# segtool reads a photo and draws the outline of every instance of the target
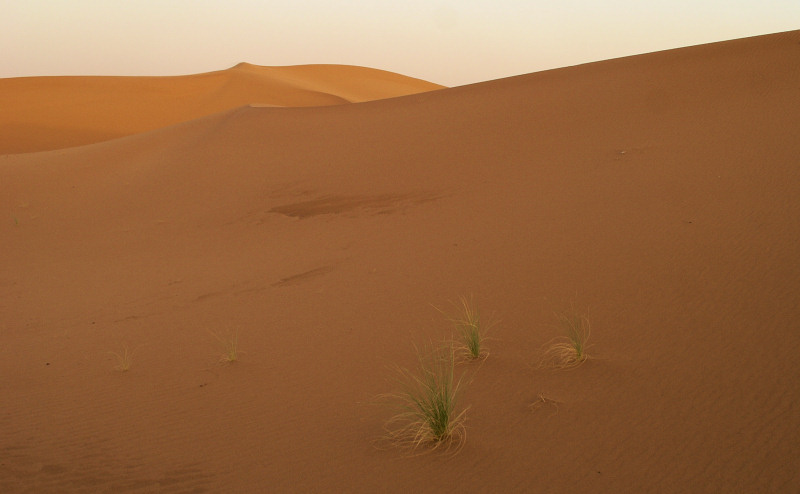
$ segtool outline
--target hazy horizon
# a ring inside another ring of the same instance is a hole
[[[127,4],[82,0],[66,1],[12,0],[0,8],[0,78],[52,75],[181,75],[224,69],[241,62],[265,65],[332,64],[358,65],[391,71],[449,86],[455,86],[594,61],[712,42],[798,29],[800,2],[783,0],[690,2],[682,0],[656,6],[625,0],[606,1],[602,7],[585,0],[567,0],[556,5],[543,2],[468,0],[457,2],[350,2],[341,6],[315,0],[298,0],[290,5],[248,0],[178,0],[159,2],[148,0]]]

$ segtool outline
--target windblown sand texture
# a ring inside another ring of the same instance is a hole
[[[0,81],[3,153],[0,170],[0,493],[149,492],[800,492],[800,329],[800,30],[618,59],[448,89],[370,69],[324,66],[278,69],[242,66],[216,73],[175,78],[32,78]],[[375,447],[392,412],[373,400],[392,389],[391,366],[413,366],[413,345],[448,338],[453,330],[439,311],[462,296],[472,296],[479,309],[497,317],[486,361],[459,364],[473,379],[465,393],[467,440],[458,454],[408,456],[396,449]],[[537,369],[543,345],[557,335],[555,312],[571,306],[591,308],[590,360],[571,370]],[[239,361],[220,365],[221,347],[214,335],[238,334]],[[131,370],[121,373],[112,354],[133,349]]]

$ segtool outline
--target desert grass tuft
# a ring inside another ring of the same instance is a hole
[[[126,372],[130,370],[132,362],[134,351],[129,349],[127,345],[124,345],[121,353],[113,352],[108,352],[114,356],[118,364],[114,366],[115,370]]]
[[[591,325],[588,313],[581,313],[573,307],[568,311],[555,314],[563,334],[555,339],[548,344],[540,365],[542,367],[569,368],[575,367],[583,363],[589,358],[587,354],[588,342],[591,332]]]
[[[238,332],[230,331],[224,334],[211,331],[209,332],[217,339],[221,346],[223,351],[219,360],[222,363],[233,363],[238,361],[241,353],[238,346]]]
[[[413,370],[398,368],[397,382],[401,388],[398,392],[383,396],[396,404],[399,412],[388,420],[385,425],[388,438],[394,444],[415,453],[424,446],[430,449],[444,448],[449,451],[458,452],[466,439],[465,418],[467,409],[459,407],[463,384],[462,378],[455,377],[455,351],[451,343],[417,350],[417,367]]]
[[[489,355],[484,344],[487,339],[486,334],[492,325],[482,321],[479,312],[471,298],[461,296],[457,305],[457,315],[448,318],[454,325],[459,338],[456,347],[458,354],[468,360],[484,359]]]

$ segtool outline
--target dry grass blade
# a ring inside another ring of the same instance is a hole
[[[551,417],[558,414],[560,402],[556,400],[549,398],[545,397],[541,392],[537,398],[534,402],[528,405],[528,408],[533,412],[547,407],[551,409]]]
[[[398,368],[397,380],[401,391],[383,396],[397,404],[399,412],[388,420],[385,425],[388,438],[391,442],[412,452],[416,452],[422,447],[433,449],[443,448],[457,452],[465,442],[466,432],[464,425],[467,410],[459,408],[459,401],[462,388],[462,378],[456,379],[454,350],[452,345],[443,345],[423,352],[417,351],[418,357],[417,368],[413,370]]]

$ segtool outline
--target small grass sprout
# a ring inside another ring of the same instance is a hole
[[[230,331],[223,334],[211,331],[209,332],[217,339],[221,346],[223,351],[219,360],[222,363],[233,363],[238,361],[241,353],[238,347],[238,332],[234,331]]]
[[[448,450],[455,448],[454,452],[460,450],[466,438],[466,430],[464,424],[467,410],[459,405],[463,384],[462,379],[455,376],[455,351],[451,343],[419,351],[417,348],[417,368],[413,370],[398,368],[398,380],[400,391],[384,396],[397,404],[400,411],[386,422],[385,427],[389,440],[400,447],[415,451],[424,446],[436,449],[442,447]]]
[[[570,368],[578,366],[587,360],[588,341],[591,333],[591,325],[588,310],[584,315],[573,308],[568,311],[556,314],[559,326],[563,332],[562,336],[558,337],[549,343],[542,359],[541,366],[549,366],[557,368]]]
[[[124,345],[121,353],[113,352],[108,352],[115,357],[117,363],[113,368],[121,372],[126,372],[130,370],[132,362],[134,351],[129,349],[127,345]]]

